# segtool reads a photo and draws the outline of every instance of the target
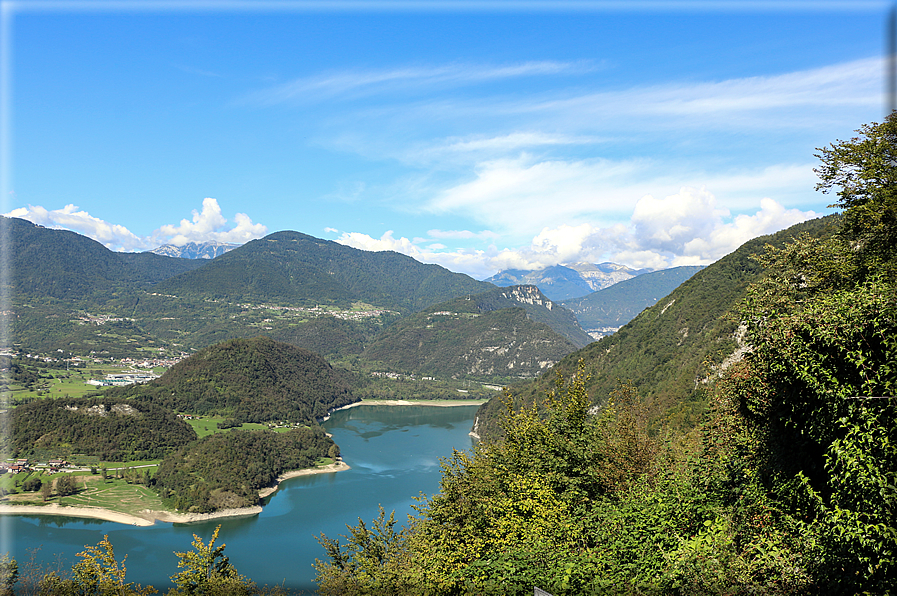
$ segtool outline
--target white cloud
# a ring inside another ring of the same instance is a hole
[[[36,224],[55,229],[66,229],[80,233],[116,250],[139,250],[144,248],[144,241],[123,226],[109,223],[92,216],[87,211],[79,211],[77,206],[69,204],[61,209],[49,210],[41,206],[32,206],[16,209],[6,215],[10,217],[16,217],[28,220]]]
[[[216,241],[230,243],[242,244],[250,240],[264,236],[267,232],[267,227],[262,224],[254,224],[247,214],[237,213],[234,218],[237,225],[229,229],[225,229],[227,222],[216,199],[212,198],[204,198],[202,211],[193,210],[192,221],[183,218],[179,225],[163,225],[153,235],[154,237],[167,238],[167,243],[181,246],[189,242],[195,242]]]
[[[267,234],[267,226],[253,223],[247,214],[237,213],[234,217],[235,225],[229,228],[216,199],[206,197],[203,201],[203,212],[193,211],[192,222],[184,219],[177,225],[164,225],[149,236],[139,237],[123,226],[106,222],[70,204],[61,209],[49,210],[41,206],[30,206],[16,209],[6,214],[10,217],[18,217],[49,228],[66,229],[80,233],[101,243],[111,250],[128,252],[149,250],[164,244],[182,245],[191,242],[215,241],[240,244]]]
[[[439,264],[449,269],[466,273],[477,278],[485,278],[502,269],[536,269],[563,263],[612,261],[638,268],[647,267],[658,269],[689,264],[709,264],[730,253],[751,238],[774,232],[820,215],[814,212],[786,208],[771,198],[762,198],[754,214],[740,214],[733,217],[728,210],[719,207],[715,197],[705,189],[682,188],[679,192],[661,199],[647,195],[638,201],[628,222],[602,227],[587,223],[546,227],[532,239],[528,245],[512,249],[465,250],[445,251],[438,245],[421,246],[423,239],[395,238],[391,230],[378,239],[359,233],[343,233],[337,242],[366,250],[391,250],[403,253],[423,262]]]

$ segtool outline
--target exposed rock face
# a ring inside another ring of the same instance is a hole
[[[172,257],[191,259],[212,259],[240,246],[239,244],[231,244],[211,241],[202,243],[190,242],[181,246],[172,245],[170,244],[161,246],[149,251],[160,255]]]
[[[140,414],[139,410],[127,404],[115,404],[110,407],[104,404],[95,404],[97,405],[81,407],[72,405],[65,405],[63,408],[70,411],[78,412],[85,415],[92,416],[99,416],[104,417],[109,415],[110,413],[127,416],[134,416]]]

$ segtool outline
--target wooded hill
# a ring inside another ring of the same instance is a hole
[[[693,425],[703,411],[706,397],[704,380],[718,373],[720,365],[740,347],[737,335],[739,320],[733,311],[746,296],[748,286],[760,278],[764,267],[753,258],[763,253],[766,244],[779,247],[804,232],[820,238],[832,234],[838,216],[830,216],[798,224],[780,232],[750,240],[733,252],[696,273],[667,296],[645,310],[615,333],[568,355],[553,369],[532,382],[514,385],[509,390],[527,403],[542,398],[553,386],[557,373],[568,377],[576,370],[577,362],[582,359],[590,376],[585,385],[593,401],[600,404],[623,382],[632,381],[643,397],[657,402],[657,411],[663,412],[684,427]],[[499,430],[495,422],[501,410],[500,400],[496,398],[480,407],[477,417],[477,433],[484,438],[494,436]]]
[[[348,374],[333,367],[315,353],[264,337],[230,340],[206,348],[176,364],[158,379],[146,384],[110,389],[106,395],[131,398],[138,402],[150,403],[181,413],[226,416],[240,422],[264,422],[280,420],[295,422],[311,422],[326,415],[328,410],[359,401],[351,394]]]
[[[42,400],[23,405],[9,411],[10,451],[16,457],[44,457],[65,458],[74,454],[87,454],[111,461],[126,461],[162,458],[175,449],[196,440],[196,434],[191,427],[168,409],[152,404],[104,396],[99,398]]]
[[[201,513],[224,509],[252,506],[259,504],[259,490],[271,485],[282,472],[313,467],[318,459],[338,455],[338,449],[320,426],[314,426],[285,432],[236,430],[211,435],[178,450],[163,461],[153,479],[153,486],[166,503],[180,511]]]

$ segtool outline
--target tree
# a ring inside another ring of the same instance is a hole
[[[0,558],[0,596],[13,596],[14,592],[13,589],[18,580],[18,563],[14,558],[10,558],[8,552]]]
[[[66,496],[74,494],[77,492],[77,485],[74,477],[70,474],[64,474],[57,479],[55,483],[57,494],[60,496]]]
[[[170,577],[177,586],[177,590],[172,590],[169,594],[196,596],[227,596],[253,593],[254,585],[248,580],[239,574],[223,553],[226,545],[215,546],[221,526],[219,524],[214,531],[208,544],[204,544],[200,537],[194,533],[193,551],[174,553],[179,557],[178,568],[184,570]]]
[[[856,131],[859,135],[847,141],[839,140],[828,147],[818,148],[815,156],[823,162],[815,171],[821,180],[815,188],[826,193],[835,191],[839,198],[835,205],[844,209],[842,234],[854,250],[860,265],[860,273],[883,267],[893,275],[897,272],[897,112],[889,115],[884,122],[864,125]]]
[[[115,557],[113,546],[108,539],[108,534],[104,536],[97,546],[85,546],[86,550],[76,554],[82,559],[72,566],[72,577],[64,579],[53,573],[46,575],[41,582],[41,593],[59,596],[144,596],[158,592],[152,586],[142,587],[131,582],[125,583],[126,569],[125,565],[126,555],[120,563]]]

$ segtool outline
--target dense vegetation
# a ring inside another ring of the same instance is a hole
[[[750,284],[761,278],[765,267],[754,258],[762,253],[766,244],[780,247],[804,232],[818,237],[832,235],[838,217],[830,216],[799,224],[777,233],[748,241],[737,250],[695,274],[662,300],[647,309],[617,332],[565,357],[554,369],[568,376],[575,372],[578,360],[585,360],[589,376],[586,387],[595,402],[600,403],[613,391],[620,380],[630,380],[638,387],[642,396],[655,402],[658,417],[671,419],[676,426],[686,428],[694,425],[705,408],[707,397],[705,380],[719,373],[722,364],[740,347],[738,329],[741,317],[734,312]],[[494,437],[501,433],[497,421],[503,406],[494,399],[481,407],[478,417],[478,433],[483,437]],[[532,403],[552,388],[555,370],[544,374],[537,382],[512,386],[511,390],[522,402]]]
[[[153,486],[168,503],[179,511],[204,513],[219,510],[257,505],[259,501],[259,490],[271,485],[280,474],[287,471],[313,467],[318,459],[338,455],[338,448],[319,426],[307,427],[286,432],[237,430],[209,435],[165,458],[153,479]]]
[[[215,414],[229,417],[242,422],[264,422],[278,420],[297,422],[311,422],[326,415],[330,410],[358,400],[352,396],[347,374],[329,365],[322,357],[309,351],[263,337],[251,339],[229,340],[202,350],[173,366],[161,378],[146,384],[108,391],[107,395],[132,397],[138,402],[155,404],[177,412],[203,415]]]
[[[709,409],[698,425],[684,432],[675,423],[651,430],[665,403],[640,397],[637,385],[624,383],[598,400],[604,405],[594,416],[585,360],[566,378],[558,376],[555,389],[541,404],[503,402],[503,437],[444,461],[440,494],[421,501],[417,515],[402,529],[384,512],[372,523],[353,526],[344,541],[320,536],[328,559],[317,563],[320,591],[325,594],[529,594],[536,585],[555,594],[889,594],[897,580],[897,317],[897,114],[883,124],[864,127],[857,138],[820,150],[820,189],[837,191],[845,223],[836,234],[822,237],[804,234],[779,247],[769,245],[756,261],[762,270],[737,310],[750,349],[706,388]]]
[[[9,411],[9,427],[10,452],[17,457],[67,457],[77,453],[96,456],[102,460],[125,461],[161,458],[175,449],[196,440],[196,434],[190,426],[178,418],[170,410],[151,404],[107,397],[103,398],[38,400]]]
[[[583,297],[563,301],[562,306],[573,311],[583,329],[593,330],[603,328],[617,328],[627,323],[646,308],[653,305],[660,299],[668,295],[685,281],[703,268],[703,266],[682,266],[644,274],[618,283]]]

